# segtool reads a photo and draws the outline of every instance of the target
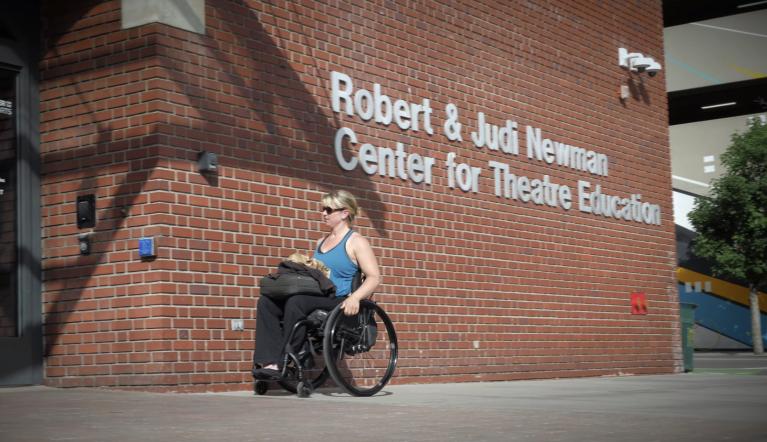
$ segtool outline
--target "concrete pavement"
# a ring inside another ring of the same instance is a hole
[[[714,372],[702,368],[691,373],[675,375],[611,377],[509,382],[386,386],[383,393],[371,398],[354,398],[333,390],[322,389],[306,400],[275,390],[264,396],[255,396],[250,392],[191,394],[165,394],[86,389],[59,389],[32,387],[0,389],[0,438],[3,442],[68,440],[89,441],[266,441],[270,440],[395,441],[675,441],[767,441],[767,376]],[[737,359],[767,366],[767,358],[745,356]]]
[[[740,352],[697,352],[694,356],[694,372],[701,373],[753,374],[758,375],[767,375],[767,355],[756,357],[752,353]]]

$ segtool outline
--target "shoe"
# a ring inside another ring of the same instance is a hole
[[[260,368],[256,369],[253,369],[252,374],[255,379],[262,380],[277,380],[281,378],[281,373],[279,370],[266,368]]]

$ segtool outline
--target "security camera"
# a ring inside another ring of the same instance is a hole
[[[654,59],[647,57],[638,57],[631,59],[630,64],[632,70],[640,72],[643,72],[654,63]]]
[[[654,77],[662,68],[662,66],[657,62],[653,61],[651,65],[646,68],[646,72],[647,72],[649,76]]]

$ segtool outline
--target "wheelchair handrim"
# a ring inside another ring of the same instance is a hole
[[[395,371],[398,357],[398,349],[396,333],[389,317],[377,304],[367,300],[363,300],[360,305],[361,311],[368,308],[380,319],[385,328],[388,341],[382,348],[378,348],[374,351],[382,351],[387,354],[384,374],[373,386],[360,388],[352,382],[348,380],[338,367],[338,363],[344,359],[343,349],[333,350],[339,345],[332,345],[339,343],[342,338],[340,331],[342,326],[343,312],[338,308],[334,309],[327,321],[325,330],[324,351],[325,364],[331,377],[336,383],[350,394],[357,396],[372,396],[382,389],[390,380]],[[356,371],[371,369],[353,367],[347,369],[351,375]],[[346,358],[352,362],[358,360]],[[380,369],[372,368],[374,372]],[[370,379],[363,376],[362,379]]]

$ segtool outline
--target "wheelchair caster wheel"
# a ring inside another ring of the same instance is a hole
[[[296,389],[298,397],[303,398],[308,398],[311,394],[313,390],[310,384],[311,383],[301,381],[297,385]]]
[[[268,390],[268,384],[266,381],[256,380],[254,386],[254,390],[257,395],[264,395]]]

